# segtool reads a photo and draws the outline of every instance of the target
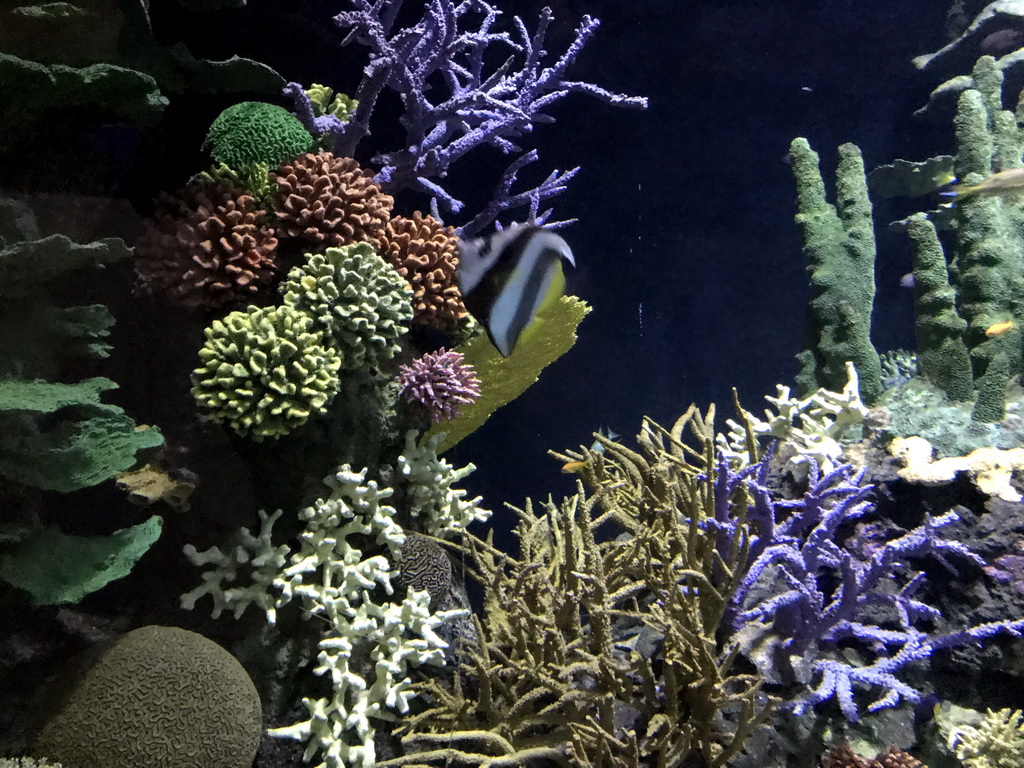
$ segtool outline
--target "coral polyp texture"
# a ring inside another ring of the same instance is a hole
[[[298,119],[286,110],[273,104],[249,101],[236,104],[224,110],[212,123],[204,144],[214,161],[238,170],[252,163],[264,163],[273,166],[311,150],[313,138]]]
[[[258,440],[282,436],[302,425],[312,416],[323,412],[338,389],[341,360],[337,352],[324,344],[323,334],[315,329],[313,318],[289,306],[264,308],[250,307],[245,311],[232,312],[222,320],[216,320],[205,330],[206,342],[199,352],[202,365],[194,371],[192,393],[197,402],[209,411],[209,419],[226,424],[237,433]]]
[[[229,184],[195,180],[175,195],[161,194],[154,216],[146,222],[144,231],[136,245],[136,266],[139,290],[190,309],[213,309],[253,293],[271,280],[276,271],[277,238],[264,210],[258,205],[252,195]]]
[[[57,713],[37,735],[32,751],[77,768],[133,768],[137,766],[194,766],[198,768],[244,768],[251,764],[260,743],[262,720],[260,699],[251,679],[236,659],[216,643],[194,632],[172,627],[148,626],[132,631],[115,641],[82,676],[70,681],[70,690]]]
[[[398,382],[402,396],[409,402],[417,403],[425,409],[434,423],[457,417],[462,407],[475,401],[480,396],[480,386],[473,367],[465,363],[462,353],[449,350],[441,350],[426,354],[399,368]]]
[[[394,198],[383,193],[371,173],[362,169],[353,158],[337,157],[329,152],[303,154],[291,161],[282,163],[272,175],[272,182],[276,185],[271,200],[281,234],[302,240],[311,250],[322,251],[329,247],[337,247],[363,241],[376,243],[391,215]]]
[[[459,261],[457,246],[458,241],[454,228],[444,226],[431,216],[415,212],[411,218],[395,217],[388,222],[380,242],[380,252],[408,282],[413,291],[414,318],[416,322],[446,330],[454,328],[467,314],[458,285],[456,274]]]
[[[366,368],[392,358],[399,351],[398,338],[407,332],[412,318],[411,291],[403,278],[377,254],[370,244],[363,242],[340,248],[329,248],[324,254],[309,254],[305,264],[292,269],[279,288],[286,305],[313,316],[316,328],[324,333],[325,339],[339,351],[346,369]]]

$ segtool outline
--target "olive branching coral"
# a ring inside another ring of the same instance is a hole
[[[719,629],[748,558],[748,531],[742,522],[727,533],[715,523],[725,515],[742,521],[749,502],[745,477],[715,458],[712,419],[691,408],[669,431],[648,420],[640,437],[641,453],[602,437],[603,452],[586,451],[573,457],[586,465],[575,494],[561,502],[517,508],[520,554],[515,558],[469,533],[458,546],[470,575],[483,586],[483,611],[476,621],[476,639],[462,638],[460,672],[450,683],[437,677],[420,680],[416,689],[427,703],[423,709],[407,718],[399,730],[406,754],[378,764],[378,768],[436,765],[469,766],[523,766],[544,761],[572,767],[682,766],[696,759],[708,766],[723,766],[741,748],[744,738],[766,718],[772,702],[760,692],[760,678],[735,671],[736,650],[720,644]],[[697,436],[699,448],[688,447],[682,434],[689,430]]]

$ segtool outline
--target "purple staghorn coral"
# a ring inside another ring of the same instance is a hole
[[[869,547],[865,545],[863,527],[844,546],[843,535],[874,510],[870,497],[875,487],[861,484],[862,474],[846,464],[822,477],[813,465],[806,494],[795,500],[774,500],[767,489],[770,453],[761,462],[737,474],[728,471],[723,457],[718,474],[728,493],[736,483],[745,482],[750,498],[746,521],[750,531],[749,564],[734,595],[727,620],[741,649],[768,682],[797,692],[787,697],[789,709],[798,715],[820,703],[835,698],[845,716],[854,723],[860,716],[854,688],[880,688],[882,693],[867,707],[870,712],[894,706],[902,700],[919,703],[923,695],[897,676],[910,663],[929,658],[936,650],[981,641],[1003,631],[1018,636],[1024,628],[1024,620],[988,623],[945,634],[923,632],[921,622],[940,618],[940,612],[915,596],[926,583],[925,575],[910,568],[910,559],[932,555],[952,571],[948,556],[962,557],[980,566],[984,563],[963,544],[940,537],[939,530],[959,520],[953,511],[936,517],[926,516],[922,525],[909,532],[894,527],[874,526]],[[719,532],[719,542],[729,542],[736,523],[722,510],[707,524]]]
[[[484,0],[428,0],[418,24],[394,30],[404,0],[353,0],[354,10],[337,14],[335,24],[348,31],[345,43],[358,42],[370,48],[370,60],[354,96],[359,103],[350,121],[316,116],[303,89],[291,82],[284,93],[295,100],[297,114],[315,134],[329,134],[336,154],[351,156],[361,139],[370,132],[370,121],[378,99],[385,87],[397,93],[405,108],[400,121],[406,133],[406,148],[379,154],[373,160],[382,167],[376,178],[390,195],[411,188],[430,194],[436,217],[440,206],[456,214],[465,206],[440,184],[451,165],[479,146],[491,146],[508,155],[524,151],[517,142],[538,123],[554,122],[547,110],[571,92],[587,93],[613,105],[646,108],[647,99],[616,94],[590,83],[567,79],[566,72],[599,26],[599,21],[585,15],[576,29],[574,41],[556,61],[546,66],[545,38],[554,14],[545,7],[532,36],[519,16],[512,17],[508,31],[497,31],[502,12]],[[463,236],[474,236],[507,210],[529,205],[529,223],[545,224],[552,211],[540,211],[541,203],[562,191],[578,169],[565,172],[554,171],[537,187],[517,194],[510,191],[520,169],[537,159],[535,151],[517,158],[505,172],[489,205],[460,229]]]
[[[458,416],[462,406],[474,402],[480,395],[479,383],[473,366],[466,364],[462,353],[442,349],[437,352],[428,353],[399,368],[398,379],[401,394],[407,401],[424,406],[435,423]]]

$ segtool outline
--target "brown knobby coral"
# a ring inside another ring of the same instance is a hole
[[[822,756],[820,763],[821,768],[927,768],[925,765],[909,754],[893,747],[886,753],[879,753],[873,760],[857,755],[846,743],[836,747],[828,753]]]
[[[190,309],[213,309],[251,294],[272,279],[275,273],[277,240],[274,228],[269,225],[266,212],[258,206],[252,195],[229,184],[196,179],[173,195],[160,194],[154,215],[146,221],[144,231],[136,243],[137,288],[144,293],[163,297],[174,303]]]
[[[394,198],[383,193],[370,172],[362,169],[354,159],[334,156],[331,152],[304,153],[292,161],[282,163],[272,175],[271,205],[278,222],[280,235],[302,240],[307,249],[314,252],[322,252],[331,247],[340,247],[363,241],[369,242],[376,247],[391,214]]]
[[[459,261],[457,246],[458,240],[453,227],[442,225],[431,216],[415,212],[412,218],[394,217],[387,223],[380,241],[380,253],[408,282],[413,291],[414,321],[442,329],[451,329],[468,314],[458,287],[456,274]]]

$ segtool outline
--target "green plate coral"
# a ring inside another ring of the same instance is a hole
[[[336,351],[323,344],[323,335],[313,328],[313,318],[288,306],[263,308],[251,306],[245,311],[232,312],[222,320],[215,320],[205,331],[206,341],[199,354],[203,366],[194,371],[192,394],[198,403],[209,410],[211,420],[225,423],[237,433],[259,440],[285,435],[303,424],[314,414],[322,413],[338,389],[341,360]]]
[[[315,318],[316,325],[341,353],[344,369],[363,369],[392,358],[399,350],[398,339],[407,332],[413,316],[412,293],[404,278],[374,250],[369,243],[361,242],[339,248],[328,248],[324,254],[309,254],[305,265],[293,268],[279,289],[287,305],[307,313]]]

